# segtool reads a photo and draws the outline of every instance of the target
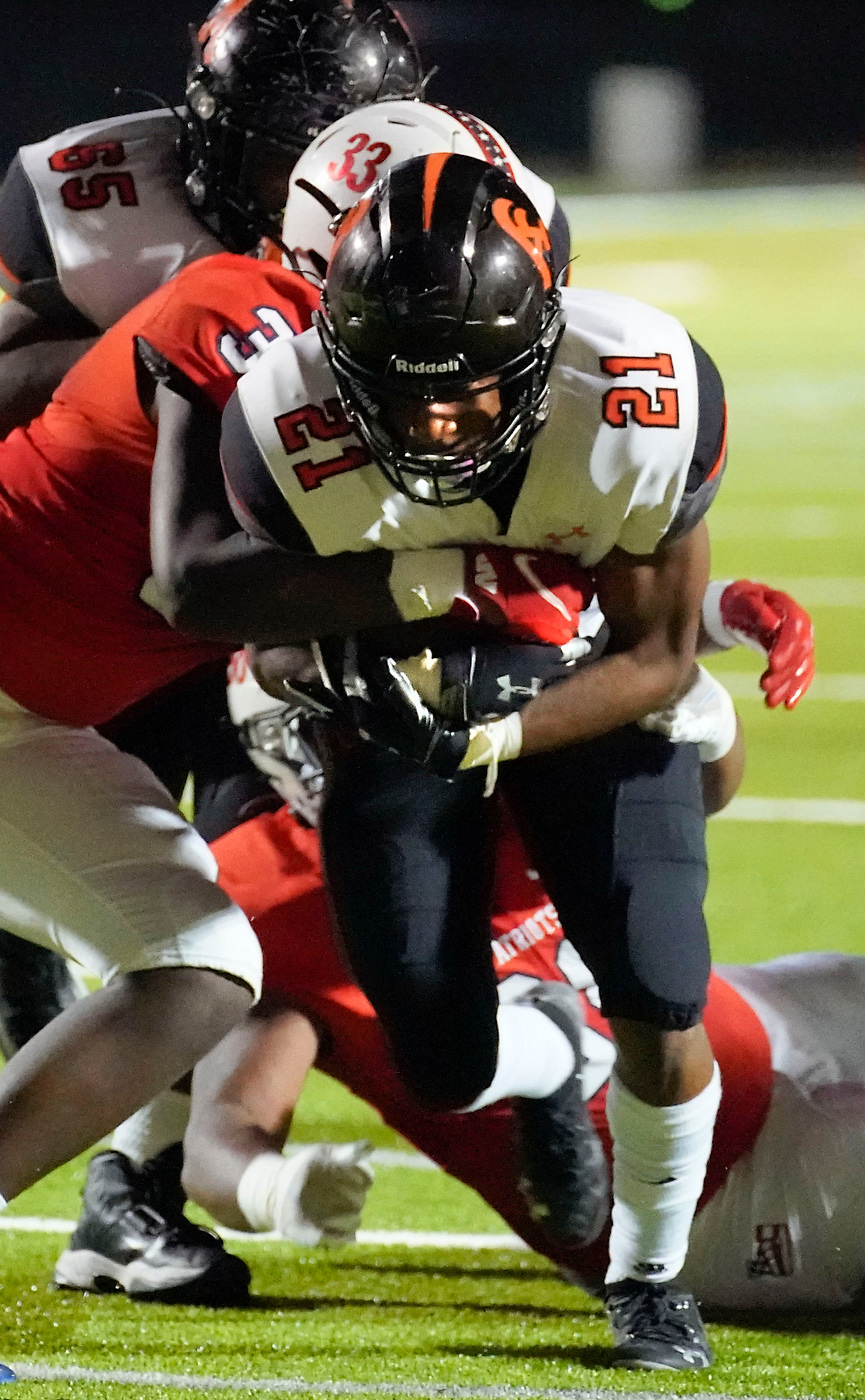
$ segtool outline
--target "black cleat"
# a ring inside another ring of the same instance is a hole
[[[178,1142],[140,1168],[122,1153],[107,1150],[92,1157],[83,1194],[84,1210],[68,1245],[55,1266],[54,1283],[60,1287],[100,1292],[124,1292],[135,1300],[205,1304],[212,1306],[242,1304],[248,1297],[250,1273],[244,1261],[226,1252],[222,1242],[213,1232],[188,1222],[182,1213],[185,1199],[180,1182],[182,1147]]]
[[[630,1369],[657,1370],[697,1370],[710,1366],[714,1358],[707,1339],[697,1305],[691,1293],[672,1283],[654,1283],[625,1279],[606,1286],[604,1306],[614,1334],[614,1364]]]
[[[609,1215],[609,1176],[603,1149],[583,1099],[581,1035],[583,1023],[578,997],[568,983],[541,982],[517,999],[517,1004],[530,1005],[547,1015],[566,1035],[575,1053],[575,1070],[557,1090],[543,1099],[515,1098],[513,1102],[519,1131],[520,1177],[519,1186],[532,1217],[550,1239],[563,1244],[579,1246],[589,1244],[600,1235]]]

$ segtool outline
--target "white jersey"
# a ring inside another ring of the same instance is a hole
[[[128,115],[81,125],[19,150],[0,195],[0,281],[9,292],[42,313],[51,310],[51,290],[59,307],[66,303],[102,331],[190,262],[225,249],[193,214],[184,196],[184,173],[177,154],[178,120],[169,110],[159,110]]]
[[[709,1306],[743,1308],[838,1308],[848,1305],[865,1285],[865,1036],[862,1031],[865,1002],[865,958],[830,954],[803,954],[760,965],[717,969],[756,1011],[770,1039],[774,1077],[771,1107],[754,1148],[736,1163],[723,1186],[698,1215],[693,1225],[685,1276],[698,1297]]]
[[[670,315],[631,299],[597,290],[567,289],[562,293],[567,323],[550,377],[551,413],[532,448],[526,473],[504,535],[495,512],[482,498],[443,510],[409,501],[388,482],[342,415],[334,380],[315,330],[273,348],[239,385],[238,401],[245,425],[236,423],[224,443],[228,479],[261,469],[270,476],[319,555],[371,549],[406,550],[488,541],[513,547],[562,551],[591,567],[617,545],[633,554],[651,554],[672,524],[685,495],[701,421],[695,349],[684,327]],[[232,453],[247,456],[244,462],[232,462]]]

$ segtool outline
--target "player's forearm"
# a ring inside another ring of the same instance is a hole
[[[694,658],[693,647],[648,657],[641,649],[606,657],[569,679],[543,691],[521,710],[523,743],[521,753],[527,755],[561,748],[598,737],[673,704],[686,687]]]
[[[522,754],[552,750],[598,737],[675,703],[691,684],[702,599],[708,577],[708,538],[702,521],[687,537],[647,558],[637,558],[617,549],[600,562],[596,576],[599,601],[611,628],[611,654],[565,681],[543,691],[522,709]]]
[[[238,534],[228,540],[204,548],[171,575],[169,620],[180,630],[205,639],[240,643],[251,641],[261,646],[302,644],[316,638],[393,625],[402,622],[386,588],[389,557],[379,551],[327,558],[288,553]]]

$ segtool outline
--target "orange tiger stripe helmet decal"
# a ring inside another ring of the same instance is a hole
[[[527,211],[507,198],[501,197],[493,200],[492,213],[497,223],[531,258],[540,276],[545,290],[553,286],[553,277],[550,264],[551,244],[546,228],[540,220],[534,225],[530,223]]]
[[[433,210],[437,191],[442,172],[446,163],[450,158],[450,152],[438,152],[427,156],[424,172],[423,187],[423,231],[429,231],[431,227]]]

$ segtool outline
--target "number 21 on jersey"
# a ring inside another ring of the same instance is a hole
[[[325,400],[320,404],[310,404],[281,415],[274,421],[285,451],[291,457],[305,451],[309,454],[299,461],[292,462],[292,467],[304,492],[319,488],[328,478],[371,464],[372,458],[366,448],[357,443],[348,443],[332,457],[314,461],[310,452],[313,442],[334,442],[352,435],[352,429],[338,399],[334,397]]]
[[[625,384],[612,387],[603,396],[603,420],[614,428],[624,428],[630,420],[643,427],[677,428],[679,424],[679,407],[678,390],[667,387],[658,387],[653,394],[638,385]],[[676,378],[670,354],[659,352],[652,356],[605,356],[599,361],[602,371],[617,378],[626,377],[633,373],[654,373],[661,379]]]

